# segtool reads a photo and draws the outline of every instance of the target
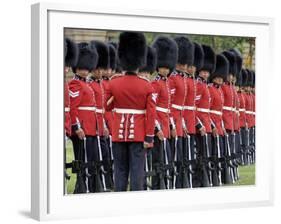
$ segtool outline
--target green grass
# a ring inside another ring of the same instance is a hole
[[[255,184],[255,165],[250,165],[248,166],[240,166],[239,169],[239,173],[240,179],[234,184],[235,186],[244,185],[251,185]],[[67,190],[68,194],[72,194],[72,193],[74,190],[74,188],[76,180],[76,176],[73,174],[72,174],[70,169],[68,169],[67,172],[71,177],[67,184]],[[73,160],[74,156],[72,146],[72,144],[70,140],[68,140],[66,146],[66,152],[67,158],[66,156],[67,162],[71,162]]]

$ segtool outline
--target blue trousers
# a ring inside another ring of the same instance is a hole
[[[145,154],[145,150],[147,150],[143,148],[143,142],[114,142],[113,145],[114,167],[115,191],[126,191],[130,177],[130,190],[132,191],[143,190],[144,184],[144,176]]]

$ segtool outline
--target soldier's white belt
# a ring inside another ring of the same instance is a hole
[[[146,112],[146,110],[130,109],[118,108],[114,108],[114,112],[122,114],[145,114]]]
[[[226,106],[223,106],[223,110],[234,111],[235,111],[235,108]]]
[[[241,108],[240,107],[239,112],[245,112],[247,110],[245,108]]]
[[[222,116],[222,112],[221,111],[211,110],[210,109],[210,113]]]
[[[170,109],[166,108],[161,108],[163,107],[156,106],[156,110],[162,112],[166,113],[170,113]]]
[[[97,108],[96,111],[96,113],[100,113],[103,114],[104,113],[104,109],[101,109]]]
[[[210,110],[206,108],[197,108],[197,111],[207,113],[211,112],[210,111]]]
[[[248,114],[256,115],[255,114],[255,112],[251,111],[247,111],[246,109],[245,113]]]
[[[80,106],[82,107],[78,107],[78,110],[82,110],[91,111],[96,111],[96,107],[88,107],[84,106],[86,107]]]
[[[69,107],[65,107],[64,110],[66,112],[70,112],[70,108]]]
[[[184,107],[179,105],[173,104],[171,106],[176,109],[180,110],[184,110]]]
[[[190,111],[196,110],[196,107],[194,106],[183,106],[183,109],[186,110],[192,110]]]

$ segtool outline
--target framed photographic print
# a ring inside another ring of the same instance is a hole
[[[270,124],[270,110],[267,99],[270,95],[270,82],[264,74],[271,73],[270,57],[273,46],[273,19],[265,18],[195,13],[114,9],[99,9],[87,6],[40,3],[32,5],[32,188],[31,208],[32,217],[38,220],[62,219],[162,212],[179,212],[187,210],[268,205],[273,203],[273,162],[272,155],[273,147],[268,131]]]

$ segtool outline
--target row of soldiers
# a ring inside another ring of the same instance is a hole
[[[74,74],[73,79],[65,83],[65,133],[72,141],[74,152],[74,161],[65,164],[65,168],[71,168],[77,177],[74,193],[138,190],[187,188],[217,186],[235,183],[239,178],[239,165],[247,165],[255,162],[255,71],[242,68],[243,60],[241,53],[236,49],[229,49],[218,54],[209,46],[193,42],[185,36],[178,36],[173,39],[164,35],[158,35],[149,47],[142,32],[121,32],[118,43],[106,43],[94,40],[89,43],[83,42],[76,45],[71,39],[65,38],[65,75],[71,68]]]

